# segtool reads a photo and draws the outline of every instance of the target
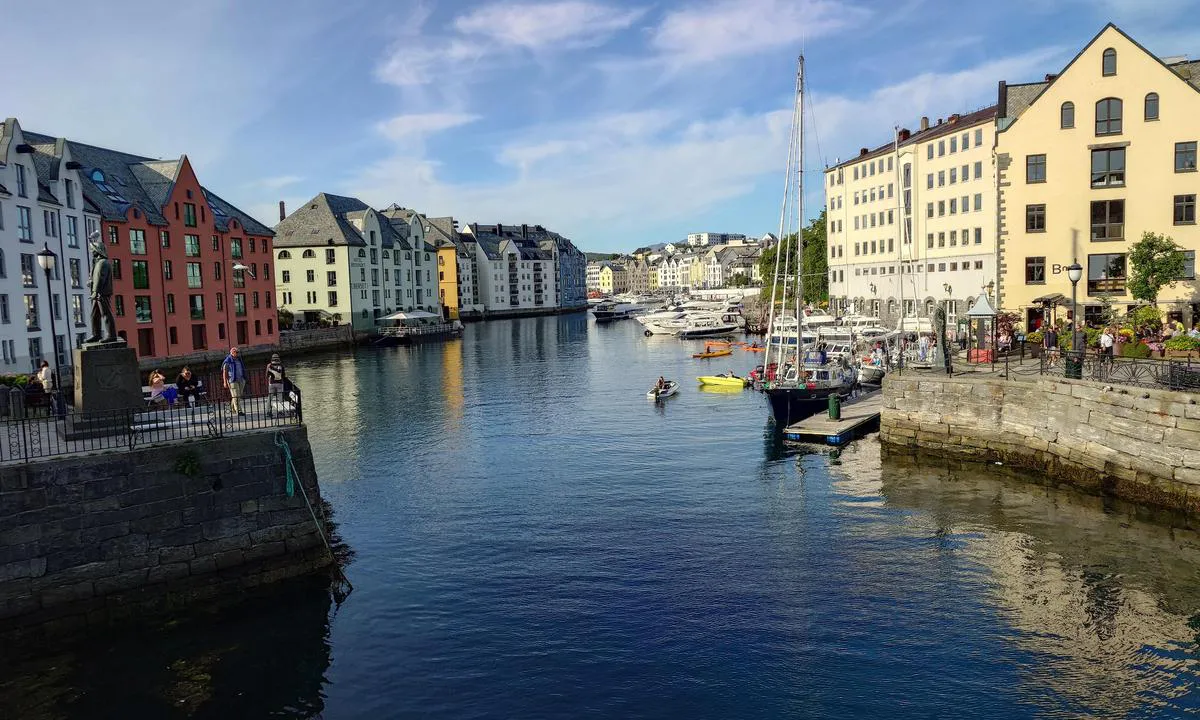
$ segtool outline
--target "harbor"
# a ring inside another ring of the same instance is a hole
[[[1047,484],[1009,468],[885,453],[874,433],[842,447],[840,455],[794,450],[779,437],[761,392],[700,387],[696,377],[750,369],[756,353],[708,361],[689,357],[704,341],[646,338],[634,321],[598,325],[578,314],[467,324],[462,340],[300,358],[288,370],[303,388],[315,468],[340,538],[354,555],[344,569],[355,591],[338,607],[323,588],[301,583],[271,589],[228,613],[179,613],[167,627],[131,628],[4,666],[0,705],[23,719],[81,716],[83,707],[103,707],[114,716],[445,717],[567,717],[583,706],[609,717],[956,716],[1121,716],[1150,699],[1165,717],[1196,708],[1195,608],[1200,606],[1196,529],[1185,520]],[[643,395],[660,374],[680,380],[680,394],[657,404]]]

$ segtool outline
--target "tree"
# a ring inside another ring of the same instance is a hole
[[[817,304],[828,299],[828,274],[826,230],[827,226],[826,213],[823,209],[821,214],[810,222],[809,226],[804,229],[803,264],[803,298],[805,302]],[[770,298],[772,279],[776,271],[775,265],[777,253],[782,252],[786,253],[779,266],[780,282],[786,282],[790,288],[796,282],[795,251],[796,235],[793,233],[784,238],[775,246],[764,251],[759,258],[760,273],[763,278],[763,298]],[[789,259],[787,277],[784,279],[784,261]]]
[[[1172,287],[1184,275],[1186,259],[1183,251],[1170,237],[1150,232],[1144,232],[1141,240],[1130,247],[1128,258],[1131,266],[1128,270],[1128,289],[1133,298],[1145,301],[1157,306],[1159,292],[1164,287]]]

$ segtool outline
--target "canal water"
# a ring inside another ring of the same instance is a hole
[[[959,467],[884,453],[872,436],[840,454],[786,450],[773,438],[765,400],[753,392],[700,392],[694,376],[752,367],[756,356],[743,352],[718,360],[692,360],[698,344],[643,336],[635,322],[598,326],[582,315],[470,324],[461,342],[290,359],[291,373],[304,390],[309,430],[325,495],[354,558],[346,570],[356,590],[339,608],[310,585],[283,587],[232,612],[183,619],[162,629],[114,634],[7,669],[0,676],[0,716],[18,718],[485,718],[1178,717],[1199,711],[1200,535],[1175,520],[1035,483],[999,467]],[[680,395],[656,406],[644,393],[660,374],[682,382]]]

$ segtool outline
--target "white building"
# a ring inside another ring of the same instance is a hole
[[[461,231],[475,251],[476,277],[478,281],[479,299],[488,314],[521,313],[540,310],[551,311],[556,310],[557,284],[557,272],[551,255],[538,247],[524,242],[524,238],[502,226],[483,226],[472,224]]]
[[[72,349],[79,348],[88,332],[90,309],[87,298],[90,269],[87,235],[99,230],[99,213],[85,201],[81,189],[78,164],[72,160],[67,142],[23,132],[15,118],[8,118],[0,129],[0,373],[30,373],[43,358],[54,362],[49,349],[55,347],[59,367],[66,376],[73,359]],[[38,264],[35,255],[46,246],[58,257],[48,294],[45,274]],[[51,314],[57,335],[52,339]]]
[[[742,243],[746,242],[747,238],[744,234],[703,232],[701,233],[692,233],[687,236],[687,245],[695,247],[707,247],[732,243]]]
[[[586,287],[589,292],[596,292],[600,291],[600,273],[605,263],[598,261],[590,261],[587,263],[586,276]]]

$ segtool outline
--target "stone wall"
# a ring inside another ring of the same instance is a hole
[[[330,564],[330,559],[298,486],[294,497],[287,497],[283,456],[272,431],[156,446],[132,451],[62,457],[35,463],[0,467],[0,639],[52,633],[174,608],[198,601],[227,601],[248,588],[307,573]],[[305,427],[284,429],[281,434],[291,447],[299,478],[319,513],[319,487]]]
[[[1087,490],[1109,494],[1132,501],[1194,513],[1200,508],[1200,395],[1098,384],[1086,381],[1044,379],[1028,382],[997,379],[964,379],[889,375],[885,380],[880,436],[885,444],[922,449],[942,456],[999,462],[1038,470]]]

